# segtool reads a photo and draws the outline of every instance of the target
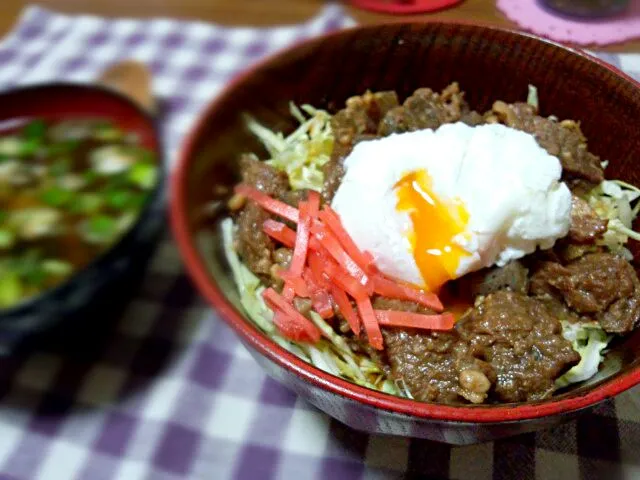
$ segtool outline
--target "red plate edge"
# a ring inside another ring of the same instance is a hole
[[[385,1],[383,0],[351,0],[350,2],[354,7],[382,13],[399,14],[414,14],[431,12],[452,7],[464,0],[415,0],[410,4],[396,0]]]
[[[438,420],[477,423],[486,423],[525,420],[572,412],[589,407],[614,396],[640,383],[640,363],[620,378],[608,380],[582,396],[543,401],[536,404],[515,404],[480,406],[452,406],[414,401],[365,388],[329,374],[305,362],[267,338],[227,301],[220,289],[214,285],[191,239],[186,213],[186,180],[191,157],[189,153],[194,147],[196,138],[204,126],[206,119],[217,109],[219,101],[233,88],[277,56],[287,56],[301,44],[309,44],[340,35],[346,30],[364,30],[394,23],[386,22],[371,26],[356,26],[298,42],[274,55],[267,56],[230,81],[219,95],[208,103],[191,129],[180,150],[176,167],[170,181],[170,222],[172,231],[188,272],[201,293],[239,335],[242,339],[271,361],[320,388],[371,407],[405,415]],[[640,83],[617,68],[579,49],[569,47],[526,32],[470,21],[438,21],[433,23],[481,27],[535,39],[584,57],[630,82],[640,89]]]

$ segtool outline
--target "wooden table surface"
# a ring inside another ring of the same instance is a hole
[[[160,16],[188,19],[196,19],[230,25],[268,25],[300,22],[314,15],[326,2],[321,0],[89,0],[33,0],[42,6],[62,12],[71,13],[89,13],[105,16],[118,16],[137,17]],[[495,0],[466,0],[461,4],[454,8],[426,15],[402,18],[423,20],[440,19],[457,20],[455,19],[471,20],[505,26],[515,26],[495,8]],[[10,30],[24,7],[31,2],[23,0],[0,0],[0,36]],[[361,23],[374,23],[402,17],[396,17],[360,11],[349,8],[350,14]],[[640,52],[640,40],[607,47],[603,50],[611,51]]]

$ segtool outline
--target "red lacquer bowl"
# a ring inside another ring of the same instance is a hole
[[[268,339],[244,317],[215,230],[201,224],[201,210],[210,197],[214,183],[233,184],[237,179],[237,154],[247,151],[264,152],[244,127],[241,114],[248,112],[273,128],[288,131],[295,127],[288,113],[289,101],[337,110],[349,96],[371,90],[395,89],[402,98],[424,85],[439,90],[452,81],[458,81],[472,107],[484,112],[496,98],[511,102],[526,98],[528,84],[537,85],[543,114],[579,120],[594,152],[609,160],[608,176],[640,185],[640,129],[636,126],[640,113],[640,86],[633,80],[595,58],[525,34],[480,26],[434,23],[380,25],[356,28],[303,43],[260,64],[237,79],[205,111],[185,143],[172,185],[171,213],[174,232],[189,271],[201,292],[227,323],[235,329],[244,344],[268,373],[328,414],[357,429],[372,432],[421,437],[456,444],[473,443],[552,426],[640,382],[640,329],[614,346],[596,379],[543,402],[490,406],[450,406],[422,403],[371,391],[325,373],[301,361]],[[635,254],[640,253],[638,245],[632,245]]]

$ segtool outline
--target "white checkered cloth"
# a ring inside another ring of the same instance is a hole
[[[455,448],[426,441],[364,435],[331,419],[264,375],[223,322],[200,300],[183,273],[176,249],[167,241],[162,244],[137,295],[109,334],[86,339],[80,352],[55,348],[23,357],[0,360],[0,478],[62,480],[207,478],[211,479],[341,479],[418,477],[474,479],[602,477],[605,473],[639,475],[640,425],[640,393],[627,393],[572,422],[556,429],[476,446]],[[0,88],[56,80],[91,81],[108,65],[128,57],[146,62],[153,70],[156,92],[169,106],[163,125],[169,159],[174,159],[181,140],[202,107],[234,75],[258,59],[300,39],[353,24],[338,6],[327,6],[316,18],[297,26],[264,29],[226,28],[209,24],[162,20],[110,20],[87,16],[64,16],[36,7],[27,8],[15,29],[0,44]],[[640,56],[603,55],[604,59],[640,76]]]

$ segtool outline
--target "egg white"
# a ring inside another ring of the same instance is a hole
[[[424,169],[432,180],[432,189],[438,200],[446,202],[457,201],[462,203],[470,216],[466,227],[452,241],[464,248],[468,255],[461,257],[453,278],[492,265],[501,265],[535,251],[537,247],[548,248],[568,233],[571,207],[571,192],[560,179],[562,169],[559,160],[542,149],[531,135],[499,124],[472,127],[462,123],[444,125],[437,130],[420,130],[358,143],[344,162],[346,174],[331,204],[340,216],[345,228],[360,248],[373,254],[379,269],[388,275],[421,287],[426,286],[416,262],[410,240],[414,227],[409,214],[397,209],[398,199],[395,185],[407,174]]]

